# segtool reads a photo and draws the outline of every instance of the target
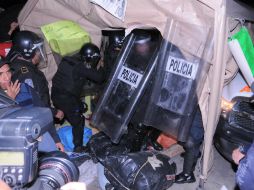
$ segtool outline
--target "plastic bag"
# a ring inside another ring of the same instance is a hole
[[[65,127],[61,127],[57,132],[66,151],[73,151],[74,146],[73,141],[72,130],[72,126],[63,126]],[[92,135],[92,130],[89,128],[84,127],[84,133],[83,140],[83,144],[86,145]]]
[[[242,27],[239,31],[229,38],[229,47],[241,71],[249,86],[253,85],[254,79],[253,77],[254,73],[254,66],[253,62],[254,58],[254,48],[253,43],[246,27]]]
[[[79,24],[72,21],[66,20],[62,20],[60,21],[59,21],[42,26],[41,29],[50,46],[53,51],[63,56],[77,52],[82,46],[82,45],[91,41],[90,36]]]

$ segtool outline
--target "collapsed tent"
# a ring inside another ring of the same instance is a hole
[[[18,19],[21,30],[30,30],[38,33],[42,33],[40,27],[53,22],[61,20],[71,20],[81,25],[90,35],[92,40],[95,44],[100,45],[101,35],[101,30],[111,27],[123,27],[130,30],[136,27],[147,25],[157,28],[163,35],[167,18],[181,20],[205,27],[209,27],[213,29],[213,33],[214,47],[213,56],[209,58],[212,64],[199,102],[202,112],[202,116],[205,129],[204,153],[202,173],[200,177],[202,187],[207,176],[209,168],[209,162],[212,146],[213,136],[217,123],[220,110],[220,103],[221,93],[224,82],[230,81],[238,69],[232,58],[229,54],[226,47],[227,29],[229,17],[243,17],[249,20],[254,20],[254,14],[249,14],[252,10],[246,8],[231,0],[165,0],[161,1],[155,0],[142,0],[136,1],[132,0],[126,1],[127,3],[124,21],[115,17],[101,7],[86,0],[56,0],[52,1],[42,0],[29,0],[21,12]],[[47,49],[48,61],[48,66],[43,70],[48,80],[51,80],[57,68],[57,61],[48,45]],[[186,44],[186,48],[191,50],[193,46],[198,46],[198,44]],[[185,43],[184,39],[179,38],[178,43]],[[237,15],[231,10],[237,10]]]

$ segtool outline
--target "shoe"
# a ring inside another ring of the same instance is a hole
[[[176,175],[175,179],[175,183],[179,184],[188,183],[194,183],[196,180],[194,175],[192,171],[190,174],[183,173],[183,172],[181,173],[177,175]]]
[[[88,152],[88,148],[85,146],[76,146],[73,151],[73,152],[77,153],[81,153]]]

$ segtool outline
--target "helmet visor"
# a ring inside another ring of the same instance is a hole
[[[37,56],[38,54],[38,62],[37,60],[38,64],[37,62],[39,68],[43,68],[47,66],[47,56],[45,48],[43,41],[38,43],[33,44],[33,50],[34,48]]]

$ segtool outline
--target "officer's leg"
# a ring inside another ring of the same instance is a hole
[[[73,137],[74,151],[81,152],[83,147],[82,148],[83,143],[84,123],[85,120],[81,112],[80,108],[81,101],[76,99],[75,97],[67,95],[68,94],[60,94],[56,95],[56,93],[53,98],[52,97],[53,102],[56,107],[57,108],[63,111],[65,115],[65,117],[72,126],[72,133]]]
[[[83,115],[78,111],[74,111],[76,110],[69,112],[66,115],[68,120],[72,126],[73,127],[72,130],[73,137],[74,151],[77,152],[81,152],[86,149],[83,148],[83,143],[84,125],[85,119]]]
[[[184,172],[189,174],[193,172],[195,170],[195,166],[200,152],[200,146],[202,143],[204,134],[204,130],[203,128],[201,115],[200,111],[198,111],[193,122],[193,125],[190,132],[190,135],[184,147],[185,149],[184,163],[183,170]]]
[[[175,183],[191,183],[196,181],[195,178],[193,171],[194,172],[198,157],[200,149],[200,146],[203,140],[204,132],[203,126],[202,123],[202,119],[200,110],[198,109],[197,114],[196,112],[195,117],[190,131],[190,135],[187,141],[183,145],[185,150],[184,157],[183,171],[179,174],[176,177]]]
[[[196,181],[194,174],[195,166],[198,158],[199,150],[199,144],[195,144],[195,142],[193,142],[193,138],[189,138],[187,142],[184,145],[185,152],[184,155],[183,171],[179,174],[176,177],[175,182],[178,183],[191,183]]]
[[[198,158],[199,152],[200,144],[195,142],[196,141],[192,138],[189,138],[185,145],[184,150],[185,148],[184,159],[183,172],[187,174],[192,174],[195,169],[196,162]]]

